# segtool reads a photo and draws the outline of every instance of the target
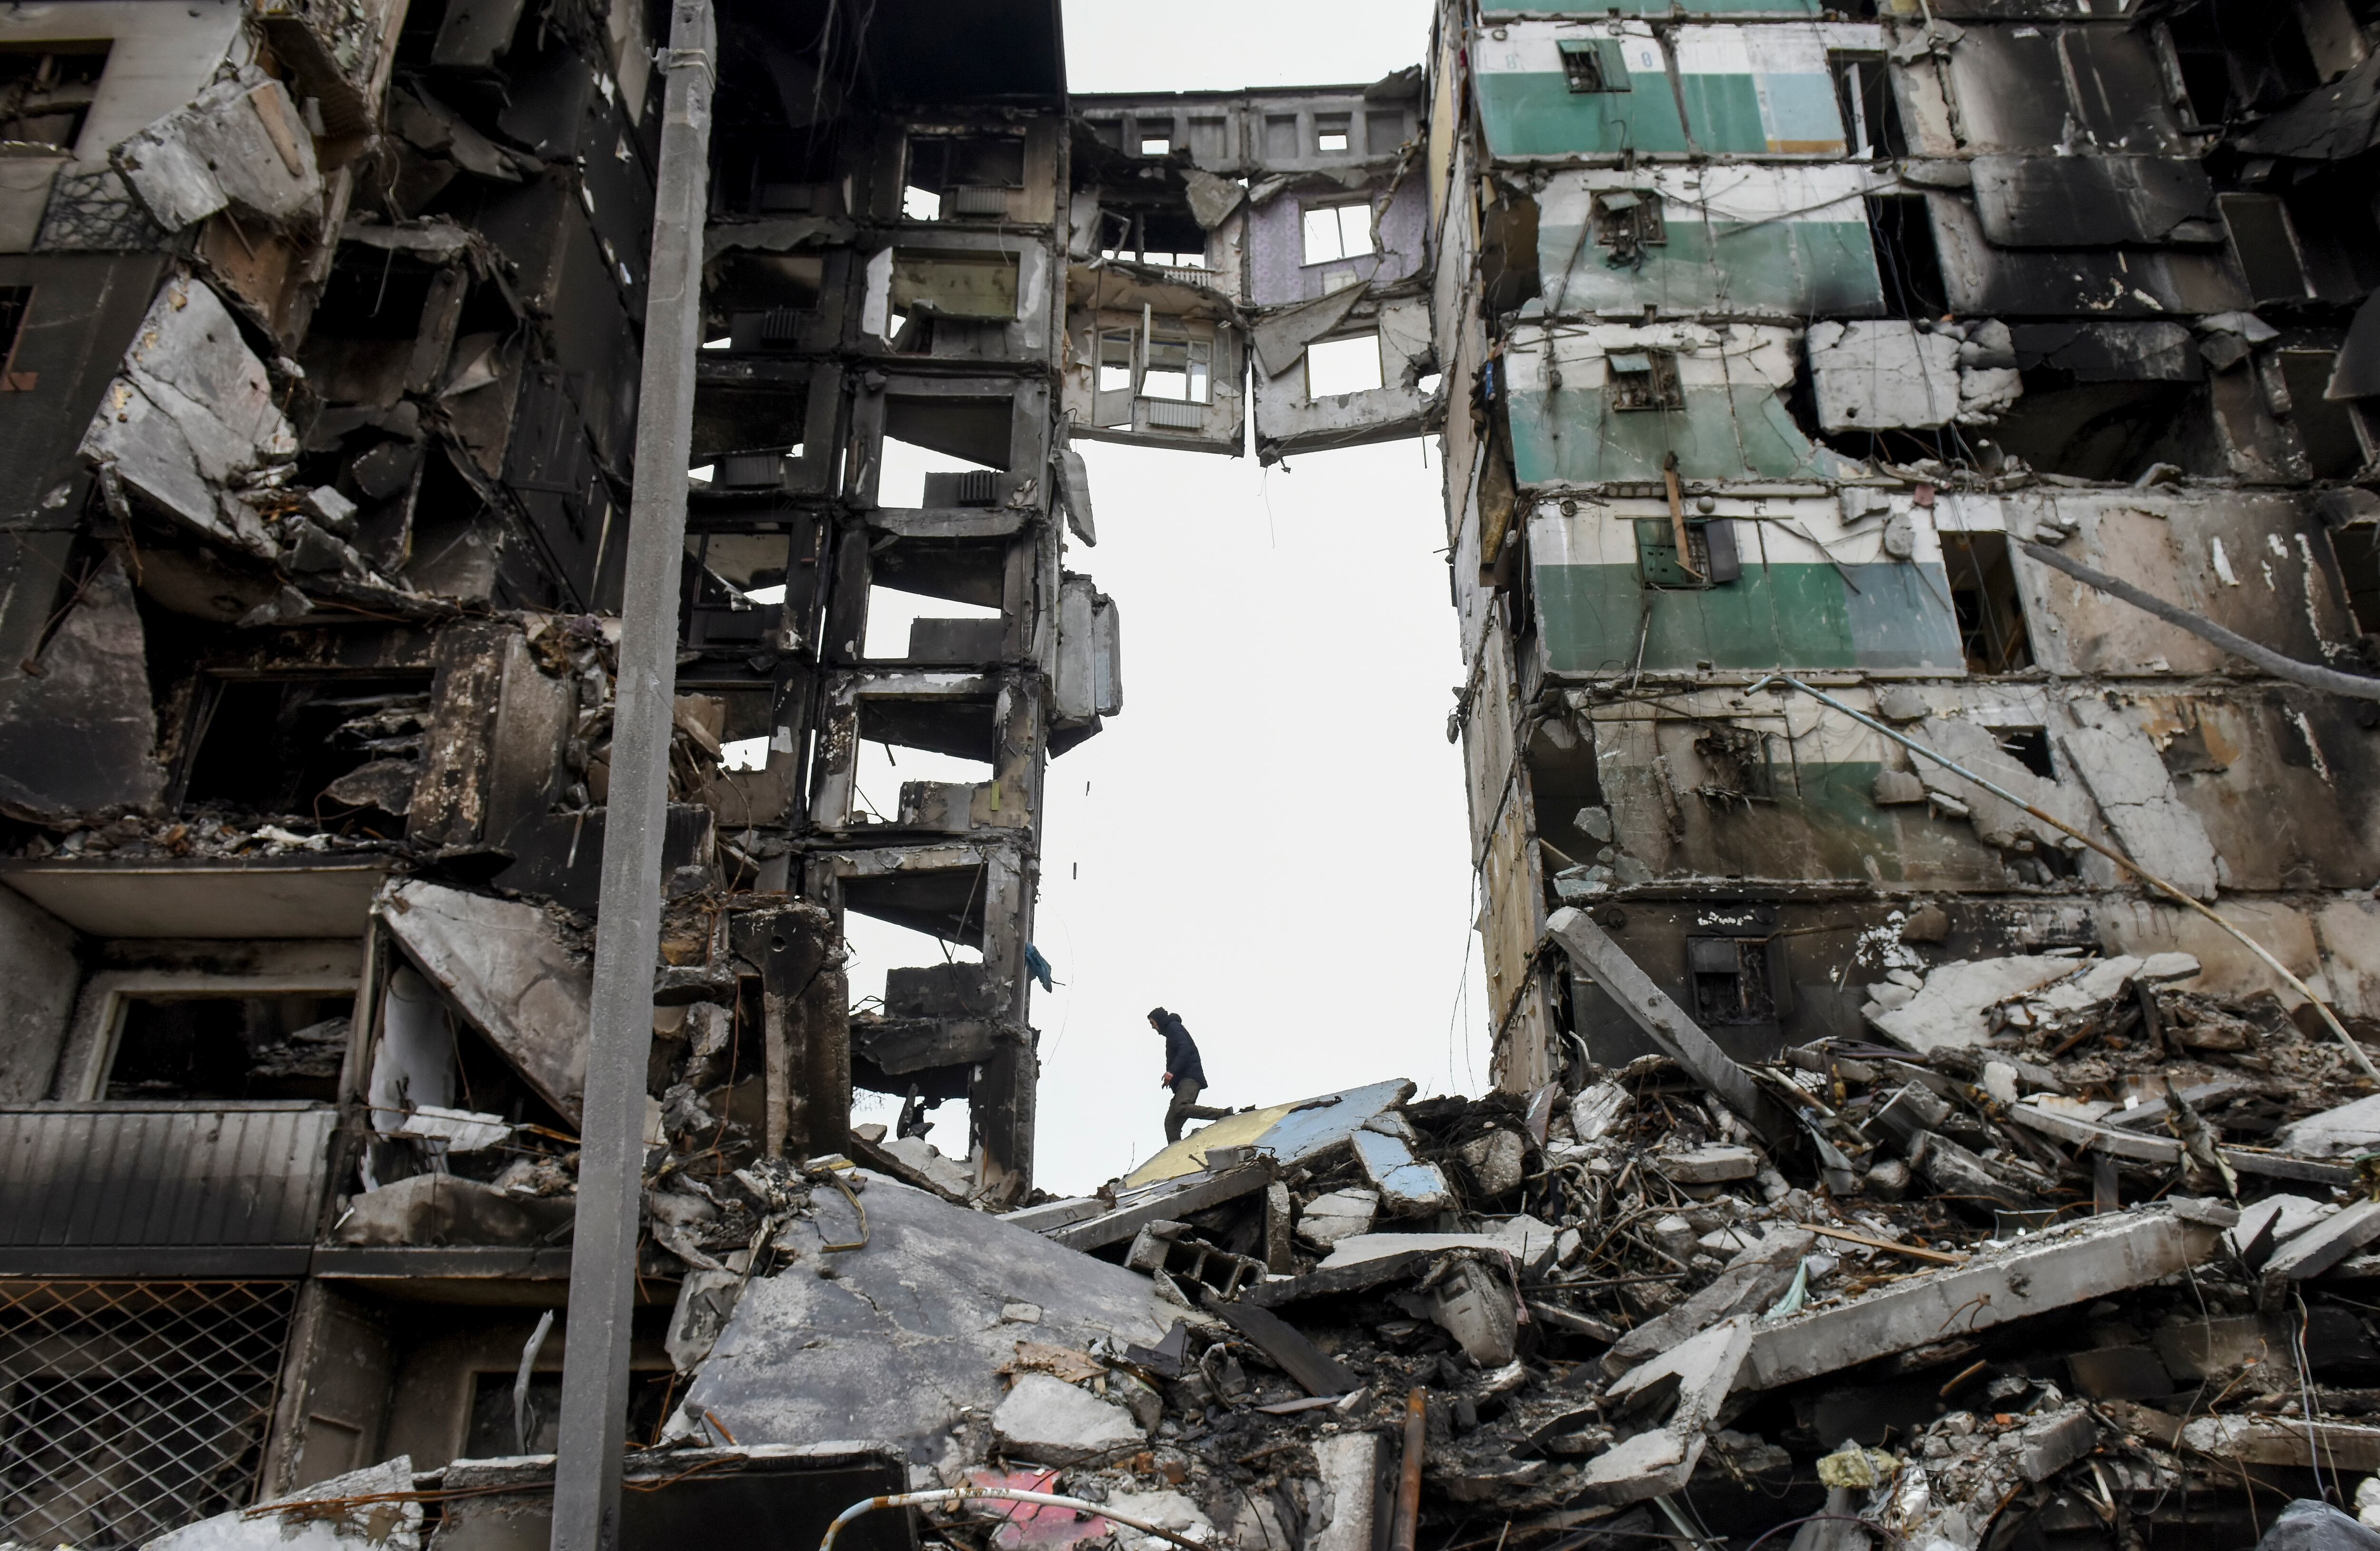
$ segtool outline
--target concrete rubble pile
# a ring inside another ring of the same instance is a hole
[[[1046,1198],[996,1216],[928,1186],[965,1173],[922,1142],[856,1127],[853,1145],[880,1169],[839,1157],[654,1185],[652,1237],[686,1261],[668,1346],[684,1387],[662,1431],[678,1448],[874,1439],[905,1457],[912,1488],[982,1486],[1058,1493],[1236,1546],[1512,1544],[1622,1547],[1647,1536],[1738,1541],[1798,1521],[1803,1551],[1876,1539],[1973,1549],[2070,1533],[2144,1537],[2203,1527],[2248,1545],[2289,1497],[2352,1496],[2380,1464],[2380,1351],[2364,1318],[2380,1269],[2380,1203],[2366,1159],[2380,1144],[2380,1109],[2337,1049],[2271,1001],[2222,1003],[2187,988],[2196,965],[2172,956],[1941,965],[1914,988],[1882,978],[1868,1007],[1875,1041],[1824,1040],[1731,1073],[1792,1118],[1771,1140],[1670,1056],[1572,1070],[1531,1095],[1425,1099],[1397,1080],[1230,1116],[1087,1197]],[[1069,1509],[981,1502],[935,1513],[950,1545],[1012,1546],[1153,1538]],[[1424,1396],[1417,1521],[1395,1521],[1409,1402]],[[1894,1016],[1916,1011],[1936,1037],[1891,1037]]]

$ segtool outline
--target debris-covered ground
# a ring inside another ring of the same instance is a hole
[[[686,1384],[669,1427],[680,1447],[873,1438],[906,1452],[913,1486],[996,1485],[1068,1495],[1240,1548],[1381,1545],[1623,1547],[1652,1538],[1961,1546],[2253,1543],[2290,1498],[2327,1498],[2350,1509],[2380,1460],[2380,1358],[2365,1316],[2380,1296],[2380,1214],[2364,1156],[2380,1142],[2380,1110],[2338,1046],[2268,1001],[2222,1005],[2187,988],[2196,964],[2176,956],[1955,964],[1884,982],[1869,1010],[1877,1041],[1798,1048],[1748,1075],[1801,1122],[1788,1145],[1769,1145],[1674,1060],[1655,1056],[1520,1097],[1417,1099],[1398,1081],[1230,1117],[1089,1197],[1044,1200],[998,1218],[960,1205],[965,1174],[917,1140],[855,1134],[878,1169],[740,1170],[707,1184],[717,1216],[654,1230],[692,1264],[671,1342]],[[955,1545],[1062,1545],[1127,1532],[1063,1509],[978,1504],[934,1531]],[[1410,1400],[1423,1402],[1418,1526],[1395,1523]]]
[[[1968,1551],[2253,1545],[2297,1498],[2380,1516],[2380,1351],[2366,1317],[2380,1304],[2380,1104],[2335,1040],[2268,1000],[2223,1004],[2190,989],[2196,963],[2173,956],[1961,963],[1882,981],[1868,1010],[1875,1043],[1823,1042],[1751,1068],[1694,1057],[1749,1118],[1666,1055],[1608,1071],[1581,1065],[1533,1095],[1420,1098],[1401,1080],[1231,1115],[1095,1193],[994,1214],[969,1201],[969,1173],[920,1139],[856,1127],[850,1150],[797,1166],[710,1142],[680,1115],[649,1153],[647,1266],[682,1278],[667,1348],[677,1372],[661,1434],[631,1475],[827,1471],[821,1449],[918,1489],[1028,1491],[1084,1507],[981,1500],[926,1507],[925,1539],[972,1551],[1178,1538],[1251,1550],[1625,1551],[1651,1540],[1852,1551],[1865,1544]],[[540,1491],[548,1464],[459,1462],[415,1479],[433,1539],[478,1492]],[[2350,1521],[2300,1506],[2280,1539],[2372,1551]],[[488,1195],[533,1211],[546,1184],[498,1178]],[[1786,1107],[1791,1129],[1761,1141],[1762,1102]]]

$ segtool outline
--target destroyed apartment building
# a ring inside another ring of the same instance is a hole
[[[1366,85],[1069,96],[1057,5],[78,0],[0,15],[0,414],[21,418],[0,469],[0,1543],[575,1547],[563,1366],[601,1190],[628,1193],[625,1484],[613,1531],[636,1551],[694,1535],[978,1551],[1116,1544],[1274,1551],[2122,1551],[2292,1533],[2365,1551],[2380,1521],[2380,21],[2346,0],[1912,0],[1910,7],[1439,6],[1419,66]],[[1475,1103],[1378,1080],[1228,1117],[1088,1195],[1035,1190],[1034,909],[1046,766],[1122,711],[1119,608],[1092,580],[1088,442],[1281,458],[1439,435],[1468,792],[1496,1090]],[[630,963],[643,1119],[605,1176],[603,934],[644,915],[605,880],[615,837],[659,848],[657,950]],[[855,910],[946,945],[855,1007],[841,933]],[[850,1123],[855,1087],[905,1101],[893,1132]],[[922,1129],[953,1098],[971,1119],[945,1157]],[[972,766],[974,780],[910,780],[907,750]],[[638,721],[660,631],[665,729]]]

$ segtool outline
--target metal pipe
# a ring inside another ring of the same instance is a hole
[[[1104,1519],[1164,1539],[1189,1551],[1216,1551],[1215,1547],[1136,1516],[1123,1513],[1105,1505],[1066,1496],[1009,1488],[968,1486],[880,1496],[857,1502],[841,1512],[828,1527],[819,1551],[832,1551],[841,1530],[862,1516],[880,1509],[941,1505],[959,1505],[973,1500],[1002,1500],[1070,1509],[1087,1516]]]
[[[2095,851],[2184,906],[2207,919],[2251,951],[2272,972],[2315,1008],[2320,1016],[2368,1077],[2380,1084],[2380,1069],[2350,1034],[2330,1007],[2260,943],[2195,897],[2152,872],[2120,852],[2084,834],[2043,809],[1836,698],[1782,673],[1772,673],[1755,681],[1745,692],[1748,696],[1774,683],[1786,685],[1819,701],[1908,750],[1943,767]]]
[[[656,186],[611,761],[587,1060],[551,1545],[553,1551],[613,1551],[617,1542],[629,1375],[629,1345],[643,1181],[642,1133],[660,921],[662,856],[697,352],[716,36],[710,0],[674,0],[666,73],[665,111]]]
[[[2020,547],[2028,557],[2177,627],[2189,632],[2276,676],[2319,690],[2361,698],[2380,699],[2380,678],[2347,673],[2287,656],[2035,541],[2022,541]]]
[[[1400,1482],[1390,1551],[1415,1551],[1421,1484],[1427,1443],[1427,1390],[1417,1386],[1409,1392]]]

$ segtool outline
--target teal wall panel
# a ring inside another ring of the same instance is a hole
[[[1621,564],[1541,564],[1535,569],[1539,624],[1548,669],[1560,674],[1625,671],[1634,666],[1640,627],[1645,631],[1644,665],[1647,670],[1690,670],[1704,661],[1721,669],[1816,668],[1938,668],[1956,673],[1964,667],[1941,565],[1888,563],[1849,565],[1850,584],[1832,565],[1764,563],[1746,551],[1739,581],[1709,588],[1662,590],[1643,588],[1636,566]]]

